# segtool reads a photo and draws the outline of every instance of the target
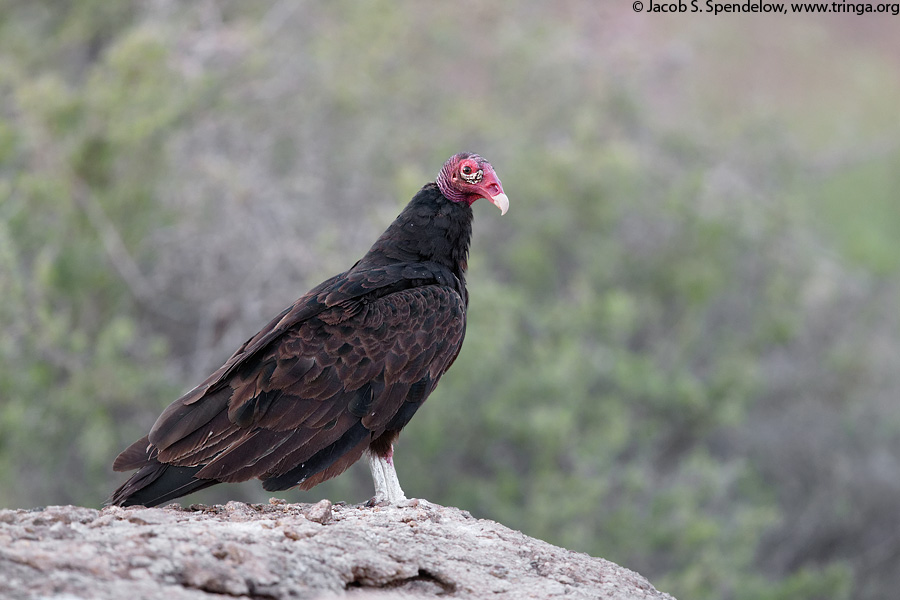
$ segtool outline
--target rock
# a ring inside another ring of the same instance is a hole
[[[274,599],[350,597],[387,599],[450,596],[456,598],[606,598],[613,600],[672,599],[654,588],[641,576],[607,561],[553,546],[488,520],[476,519],[464,511],[415,500],[396,506],[345,506],[324,500],[314,505],[290,504],[275,500],[265,505],[230,502],[225,505],[157,508],[109,507],[99,510],[57,505],[38,510],[0,510],[0,598],[72,600],[142,599],[193,600],[225,596]]]
[[[306,518],[314,522],[321,524],[326,524],[332,519],[332,504],[328,499],[324,499],[311,506],[305,513]]]

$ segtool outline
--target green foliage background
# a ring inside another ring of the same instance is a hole
[[[400,439],[397,463],[407,494],[461,507],[560,545],[618,561],[679,598],[738,600],[884,598],[899,586],[900,528],[895,515],[900,492],[900,295],[900,149],[898,43],[889,17],[732,16],[679,18],[633,13],[627,2],[486,3],[336,2],[322,5],[281,2],[0,2],[0,395],[0,507],[71,503],[97,507],[122,477],[108,467],[118,451],[145,432],[163,406],[203,378],[271,316],[321,279],[349,266],[451,153],[471,148],[492,160],[513,204],[502,221],[489,206],[476,206],[469,333],[458,363]],[[366,500],[372,484],[364,467],[289,500]],[[192,501],[266,500],[258,484],[213,488]]]

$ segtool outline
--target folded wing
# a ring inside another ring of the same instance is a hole
[[[465,327],[465,303],[453,287],[434,284],[361,297],[332,291],[316,295],[315,290],[270,323],[203,384],[168,407],[147,436],[122,453],[114,466],[118,471],[137,467],[151,459],[176,467],[193,467],[190,473],[194,479],[234,482],[259,477],[270,492],[297,486],[307,489],[342,472],[360,457],[369,444],[384,433],[402,428],[429,394],[460,351]],[[304,319],[290,319],[292,313]],[[329,294],[336,302],[327,302]]]

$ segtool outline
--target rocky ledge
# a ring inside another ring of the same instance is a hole
[[[654,588],[642,576],[605,560],[559,548],[488,520],[476,519],[464,511],[413,499],[399,506],[376,507],[333,505],[327,499],[315,504],[289,504],[274,500],[266,505],[231,502],[225,505],[157,508],[109,507],[99,510],[70,506],[58,506],[29,510],[0,510],[0,598],[71,600],[205,599],[227,597],[263,599],[357,597],[362,598],[551,598],[672,599]]]

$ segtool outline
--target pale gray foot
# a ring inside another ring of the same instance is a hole
[[[391,504],[397,504],[407,499],[400,485],[393,463],[392,457],[393,453],[391,447],[391,451],[385,459],[372,453],[368,454],[369,465],[371,470],[375,489],[375,496],[370,500],[370,504],[375,505],[384,503]]]

